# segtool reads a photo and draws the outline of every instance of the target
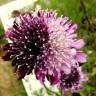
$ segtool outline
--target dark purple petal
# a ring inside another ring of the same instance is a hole
[[[1,58],[6,61],[10,60],[16,56],[14,55],[10,52],[8,52]]]
[[[42,70],[38,69],[40,68],[35,68],[35,72],[36,78],[38,81],[39,79],[41,83],[44,84],[45,79],[45,75]]]
[[[66,74],[63,72],[61,72],[61,87],[69,89],[67,88],[73,88],[71,87],[75,86],[79,84],[80,76],[78,70],[76,68],[72,68],[71,73],[70,74]]]
[[[58,83],[59,82],[59,78],[58,73],[55,68],[53,71],[53,74],[52,75],[48,74],[46,76],[48,80],[51,84],[52,85],[54,85]]]
[[[19,66],[18,67],[16,71],[16,72],[18,76],[18,78],[19,80],[25,77],[27,71],[27,67],[24,63],[24,66],[23,64]]]

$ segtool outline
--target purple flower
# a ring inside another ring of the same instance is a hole
[[[81,83],[82,82],[86,80],[87,80],[87,79],[81,71],[81,68],[80,67],[76,68],[72,67],[71,69],[71,73],[67,75],[68,74],[65,74],[62,70],[61,73],[61,79],[60,77],[61,82],[60,85],[62,89],[65,93],[70,91],[73,92],[78,89],[82,89],[83,87],[80,85]]]
[[[77,35],[74,33],[77,28],[77,25],[71,21],[68,17],[57,17],[57,13],[53,11],[43,10],[36,10],[33,12],[19,14],[16,18],[13,23],[13,26],[7,30],[5,34],[7,38],[11,40],[12,42],[5,45],[3,49],[7,52],[6,53],[2,58],[6,61],[12,60],[12,64],[14,67],[14,71],[17,75],[19,80],[23,78],[27,75],[33,72],[35,73],[37,80],[41,80],[40,81],[43,85],[45,81],[45,77],[49,81],[51,85],[58,85],[64,92],[72,90],[71,91],[82,88],[80,86],[81,82],[88,80],[81,70],[80,63],[82,63],[86,62],[86,54],[79,50],[81,48],[85,45],[83,39],[77,39]]]

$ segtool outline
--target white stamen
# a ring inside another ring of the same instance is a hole
[[[26,35],[25,38],[26,39],[28,39]]]
[[[23,57],[24,60],[26,57]]]
[[[25,50],[27,48],[25,44],[24,46]]]
[[[45,38],[41,39],[44,41],[45,41]]]
[[[40,38],[40,35],[38,35],[38,38]]]
[[[28,50],[31,51],[31,49]]]
[[[20,54],[21,56],[23,53],[23,51],[21,51]]]
[[[37,45],[37,43],[33,43],[36,45]]]
[[[33,55],[30,55],[31,58]]]
[[[28,65],[28,63],[25,64]]]

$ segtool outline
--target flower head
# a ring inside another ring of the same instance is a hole
[[[82,73],[81,69],[80,64],[86,62],[86,54],[79,50],[79,49],[83,47],[84,43],[83,39],[76,39],[77,35],[74,33],[77,28],[77,25],[71,21],[70,21],[68,17],[57,17],[57,16],[56,12],[52,11],[45,10],[34,10],[36,11],[32,12],[20,14],[16,18],[13,23],[13,26],[7,30],[5,34],[7,38],[11,40],[12,42],[13,43],[9,43],[4,46],[4,50],[6,50],[6,54],[3,57],[4,60],[9,61],[7,60],[12,60],[12,64],[14,67],[14,72],[17,73],[19,79],[21,79],[23,78],[34,71],[35,74],[37,79],[40,80],[41,83],[44,83],[46,77],[52,86],[56,84],[60,86],[64,91],[68,90],[68,92],[71,88],[71,91],[76,89],[80,88],[80,86],[81,82],[86,81],[86,76]]]

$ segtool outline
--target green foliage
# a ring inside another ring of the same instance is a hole
[[[2,24],[0,22],[0,45],[3,44],[5,44],[7,42],[4,37],[4,30]]]

